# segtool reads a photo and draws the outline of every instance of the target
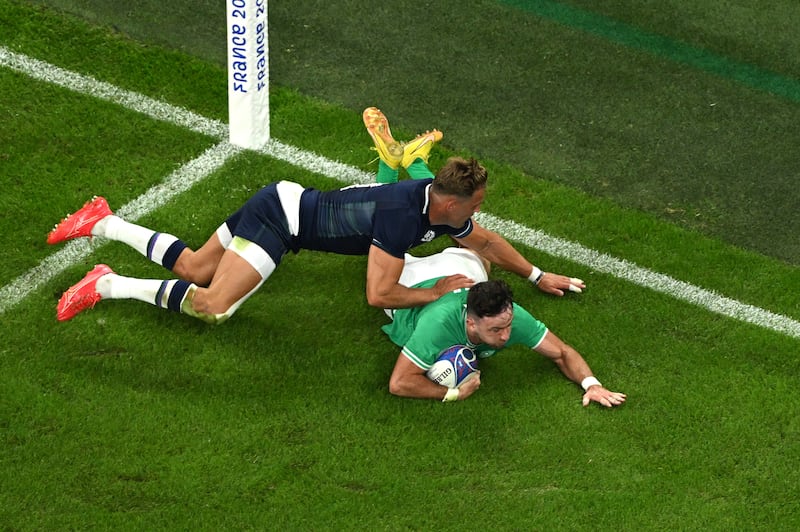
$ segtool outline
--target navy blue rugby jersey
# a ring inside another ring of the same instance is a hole
[[[444,234],[449,234],[459,238],[467,236],[473,229],[471,218],[460,229],[444,225],[431,225],[428,218],[429,198],[432,179],[406,180],[392,184],[358,185],[325,192],[308,188],[301,197],[300,212],[300,230],[296,242],[299,248],[353,255],[363,255],[368,253],[369,247],[373,244],[393,256],[402,259],[409,249]]]

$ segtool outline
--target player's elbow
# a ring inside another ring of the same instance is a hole
[[[389,392],[393,395],[401,397],[405,397],[409,396],[409,385],[408,378],[400,372],[393,372],[389,381]]]
[[[385,295],[380,293],[375,290],[371,290],[368,288],[366,292],[366,298],[369,305],[373,307],[380,308],[390,308],[391,306],[388,301]]]

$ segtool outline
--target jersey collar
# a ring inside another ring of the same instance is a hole
[[[427,215],[428,213],[428,209],[430,205],[430,190],[432,186],[432,183],[430,183],[425,187],[424,196],[424,203],[422,211],[422,213]]]

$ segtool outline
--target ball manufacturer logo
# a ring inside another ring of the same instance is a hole
[[[440,373],[434,380],[437,384],[440,384],[445,380],[452,374],[454,370],[450,367]]]

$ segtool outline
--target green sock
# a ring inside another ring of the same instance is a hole
[[[416,158],[407,168],[408,173],[411,178],[416,180],[421,179],[433,178],[434,174],[429,169],[426,162],[420,158]]]
[[[386,164],[383,160],[379,160],[379,166],[376,178],[376,182],[381,183],[394,183],[398,182],[399,170],[397,169],[393,169]]]

